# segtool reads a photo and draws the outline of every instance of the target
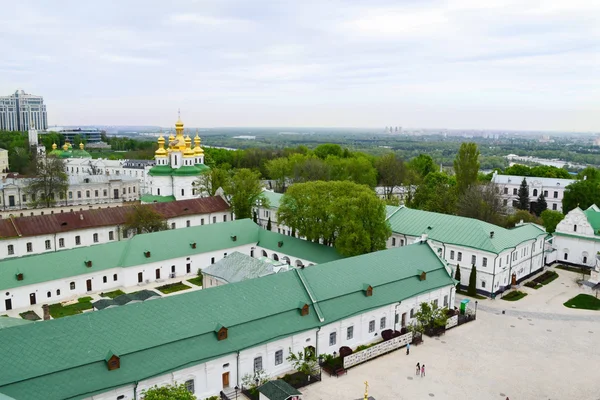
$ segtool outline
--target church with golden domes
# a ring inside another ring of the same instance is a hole
[[[189,199],[199,197],[194,188],[193,184],[201,174],[209,168],[204,163],[204,152],[200,145],[200,139],[197,133],[194,139],[194,145],[192,149],[192,140],[189,135],[184,136],[184,125],[180,118],[175,125],[175,137],[171,134],[168,138],[167,148],[165,144],[165,138],[161,135],[158,139],[158,148],[155,153],[156,165],[149,170],[149,193],[142,197],[142,202],[147,203]]]

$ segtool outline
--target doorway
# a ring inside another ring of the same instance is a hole
[[[229,380],[230,372],[226,372],[222,374],[222,385],[224,389],[229,387]]]
[[[143,274],[144,273],[140,272],[138,274],[138,283],[142,283],[143,279]]]
[[[160,279],[160,269],[156,269],[155,272],[155,277],[157,280]]]
[[[511,285],[516,285],[517,283],[517,278],[515,273],[513,273],[511,279]]]
[[[90,292],[92,291],[92,280],[90,279],[89,278],[86,282],[87,291]]]
[[[11,310],[12,310],[12,299],[5,299],[5,309],[6,311]]]
[[[403,313],[401,319],[401,327],[405,327],[406,325],[406,318],[407,314],[405,313]]]
[[[30,305],[35,305],[36,303],[36,297],[35,293],[31,293],[30,296]]]

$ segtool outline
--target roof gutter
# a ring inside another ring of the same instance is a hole
[[[324,322],[324,317],[323,317],[319,307],[310,290],[299,269],[294,269],[302,284],[311,301],[314,308],[317,314],[317,316],[320,322]]]

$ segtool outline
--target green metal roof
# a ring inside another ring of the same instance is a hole
[[[0,329],[4,329],[13,327],[18,326],[34,323],[34,321],[24,319],[20,318],[4,317],[0,317]]]
[[[388,219],[393,233],[419,237],[423,234],[427,234],[430,239],[448,244],[453,244],[482,250],[497,254],[507,249],[513,248],[525,241],[535,239],[541,236],[546,236],[546,231],[533,224],[526,224],[512,229],[508,229],[475,219],[413,209],[402,206]],[[495,232],[492,238],[490,232]]]
[[[165,165],[156,165],[149,170],[149,175],[154,176],[168,176],[172,175],[173,169],[171,166]]]
[[[394,206],[386,205],[386,220],[387,220],[397,211],[402,207],[398,206]]]
[[[427,244],[401,247],[321,265],[240,282],[129,305],[0,330],[0,343],[11,343],[0,348],[0,391],[21,400],[38,399],[81,399],[93,394],[193,365],[263,343],[328,324],[347,315],[352,315],[385,304],[396,302],[431,289],[453,285],[444,265]],[[109,351],[120,356],[120,368],[109,372],[104,359]],[[323,311],[324,322],[319,321],[303,280]],[[228,338],[219,342],[213,329],[220,324],[228,328]],[[365,297],[362,289],[364,282],[373,285],[373,296]],[[298,303],[311,305],[308,316],[300,316]],[[415,277],[419,268],[428,272],[426,281],[420,281]]]
[[[258,245],[262,247],[273,251],[287,254],[291,256],[311,261],[315,263],[323,263],[345,258],[337,252],[333,247],[326,246],[275,232],[269,231],[264,229],[260,229],[258,238],[259,240]]]
[[[149,171],[150,176],[192,176],[199,175],[203,172],[209,169],[209,167],[203,164],[197,164],[193,166],[184,166],[177,168],[173,168],[168,165],[159,165],[152,167]]]
[[[263,194],[266,199],[268,199],[270,208],[277,209],[279,208],[281,199],[282,199],[283,195],[284,194],[274,192],[272,191],[265,190],[264,189]]]
[[[280,379],[267,382],[258,388],[259,392],[265,396],[270,400],[286,400],[293,396],[297,396],[303,394],[291,386],[286,382]]]
[[[146,194],[142,196],[140,200],[144,203],[155,203],[153,202],[160,203],[171,202],[176,201],[175,197],[173,196],[162,196]]]
[[[243,245],[260,243],[262,247],[319,263],[342,258],[333,248],[264,230],[249,219],[233,221],[137,235],[128,240],[101,244],[4,260],[0,262],[0,290],[14,288],[47,281],[72,277],[117,267],[130,267],[147,263],[194,255]],[[23,273],[23,280],[17,280],[16,275]],[[85,266],[85,261],[92,261],[92,267]],[[283,248],[278,247],[278,241],[283,241]],[[196,247],[192,248],[191,243],[196,243]],[[237,237],[234,243],[232,236]],[[146,257],[148,250],[150,256]]]
[[[597,206],[593,205],[587,209],[583,212],[585,215],[588,221],[592,227],[596,236],[600,235],[600,210],[599,212]]]

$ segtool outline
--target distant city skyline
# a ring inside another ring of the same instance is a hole
[[[596,18],[600,13],[600,2],[589,0],[546,0],[540,3],[511,0],[405,0],[272,2],[268,1],[142,1],[86,3],[68,0],[43,3],[26,0],[4,4],[0,24],[0,43],[4,50],[0,65],[0,97],[22,90],[44,97],[49,125],[140,125],[173,126],[179,108],[186,127],[379,127],[475,129],[600,132],[600,68],[600,29]]]

